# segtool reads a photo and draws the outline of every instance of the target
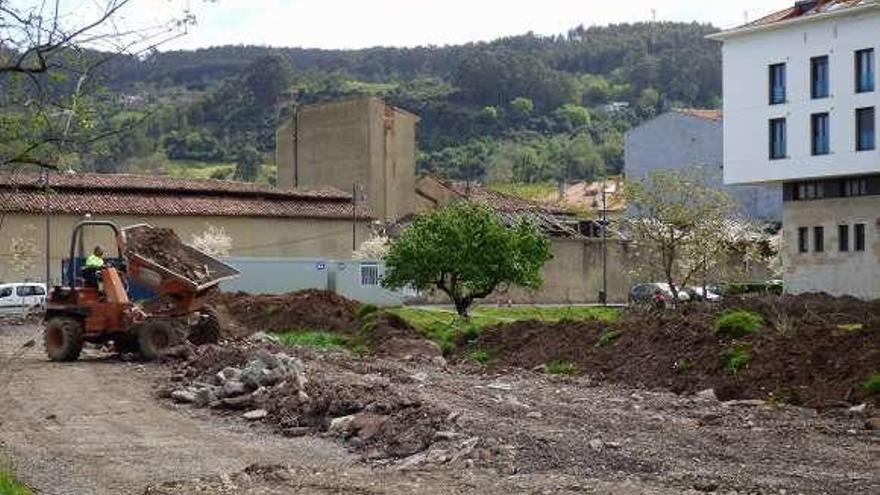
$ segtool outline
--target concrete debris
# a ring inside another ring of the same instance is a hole
[[[706,400],[717,401],[717,397],[714,389],[706,389],[696,393],[696,397]]]
[[[243,418],[250,421],[254,421],[262,419],[268,416],[268,412],[264,409],[256,409],[247,412],[242,415]]]

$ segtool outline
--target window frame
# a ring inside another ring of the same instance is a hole
[[[849,233],[850,229],[848,224],[838,224],[838,252],[850,252],[850,244]]]
[[[814,226],[813,229],[813,251],[817,253],[823,253],[825,250],[825,235],[823,226]]]
[[[862,223],[854,224],[854,239],[853,246],[855,252],[862,252],[866,251],[866,224]]]
[[[797,231],[798,239],[798,252],[801,254],[805,254],[809,252],[809,227],[799,227]]]
[[[3,298],[11,297],[15,292],[12,287],[2,287],[4,288],[0,288],[0,299],[5,299]]]
[[[359,268],[361,287],[374,287],[379,286],[379,267],[378,263],[360,263]]]
[[[787,119],[783,117],[781,118],[774,118],[769,120],[768,129],[769,127],[769,160],[780,160],[788,158],[787,147]],[[779,137],[781,138],[781,154],[776,153],[777,149],[775,138],[777,134],[775,126],[781,126],[781,133]]]
[[[811,99],[824,99],[830,97],[830,59],[828,55],[823,55],[810,58],[810,69]],[[824,68],[824,79],[819,79],[819,68]]]
[[[873,48],[866,48],[854,51],[854,65],[855,91],[857,94],[873,92],[876,87],[876,71],[875,52]],[[863,65],[863,61],[866,63]]]
[[[830,145],[830,114],[826,112],[811,114],[811,152],[812,156],[819,156],[831,154]],[[824,124],[824,130],[819,128],[819,124]],[[824,133],[824,140],[819,143],[819,139],[823,137]],[[821,130],[823,132],[816,132]]]
[[[876,150],[876,107],[863,107],[855,109],[855,137],[856,139],[855,148],[857,152],[872,151]],[[869,123],[871,130],[870,141],[866,142],[862,140],[863,126],[865,122]],[[863,119],[863,114],[871,114],[869,119]]]
[[[787,103],[787,64],[783,62],[769,65],[768,70],[768,101],[770,105],[779,105]],[[777,88],[781,88],[781,94],[777,93]]]

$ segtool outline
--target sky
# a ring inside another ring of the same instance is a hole
[[[186,49],[227,44],[251,44],[293,47],[334,48],[361,48],[375,46],[407,46],[457,44],[531,32],[539,34],[560,34],[580,24],[589,25],[656,20],[708,22],[723,28],[733,27],[793,4],[793,0],[308,0],[136,0],[124,11],[128,22],[135,23],[159,21],[188,7],[197,17],[197,25],[191,27],[188,35],[162,47],[162,49]]]

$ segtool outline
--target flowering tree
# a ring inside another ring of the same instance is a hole
[[[232,239],[222,227],[216,227],[209,224],[206,230],[199,234],[192,234],[192,246],[212,256],[219,257],[224,257],[229,255],[231,251],[233,243]]]

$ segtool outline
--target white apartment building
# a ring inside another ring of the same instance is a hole
[[[709,36],[723,42],[724,100],[724,179],[727,184],[782,184],[786,290],[791,293],[820,292],[866,298],[880,298],[880,155],[877,132],[880,91],[877,74],[878,56],[880,49],[880,0],[801,0],[789,8],[740,27]]]

